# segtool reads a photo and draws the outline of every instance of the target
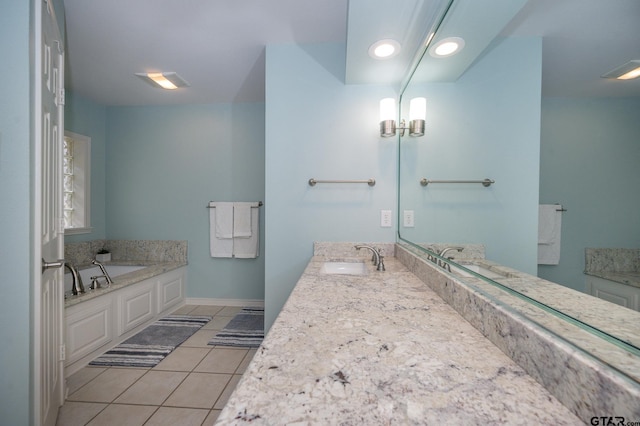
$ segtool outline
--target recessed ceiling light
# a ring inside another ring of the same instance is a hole
[[[380,40],[371,45],[368,51],[371,57],[377,59],[389,59],[397,55],[400,51],[401,46],[398,42],[392,39],[383,39],[385,40]]]
[[[430,55],[437,58],[448,57],[453,55],[461,51],[465,44],[464,40],[459,37],[448,37],[439,41],[429,49]]]
[[[156,88],[161,88],[169,90],[174,90],[180,87],[186,87],[190,85],[175,72],[157,72],[155,73],[136,73],[136,75],[151,85]]]
[[[640,77],[640,60],[632,60],[609,72],[602,75],[601,77],[614,79],[625,80],[634,79]]]

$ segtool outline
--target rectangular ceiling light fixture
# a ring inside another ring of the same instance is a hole
[[[601,77],[606,78],[616,79],[623,80],[627,80],[636,78],[640,77],[640,60],[631,60],[623,65],[609,72],[602,75]]]
[[[136,75],[151,85],[156,88],[161,88],[169,90],[173,90],[182,87],[187,87],[190,85],[175,72],[158,72],[156,73],[136,73]]]

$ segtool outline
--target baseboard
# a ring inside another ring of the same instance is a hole
[[[192,305],[233,306],[244,307],[242,306],[260,307],[264,307],[264,300],[252,299],[229,299],[207,298],[186,298],[186,305]]]

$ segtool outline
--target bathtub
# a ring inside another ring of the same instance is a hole
[[[147,267],[143,265],[104,265],[107,272],[111,278],[114,278],[125,274],[143,269]],[[91,277],[103,275],[99,267],[97,266],[93,266],[88,268],[79,270],[79,274],[85,289],[87,292],[91,283]],[[69,297],[72,293],[72,287],[73,279],[71,273],[65,273],[65,296]],[[100,284],[104,286],[105,279],[99,279]]]
[[[89,289],[92,276],[102,275],[99,267],[93,265],[79,270],[86,292],[76,295],[71,294],[71,273],[65,275],[65,296],[65,376],[67,377],[85,367],[91,360],[130,337],[138,331],[161,317],[169,314],[184,303],[187,274],[186,262],[175,262],[125,261],[118,265],[108,264],[104,266],[113,280],[113,284],[93,290]]]

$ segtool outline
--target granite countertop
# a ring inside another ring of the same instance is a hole
[[[580,420],[472,326],[395,258],[385,257],[386,272],[379,272],[367,261],[367,276],[323,275],[319,270],[326,257],[314,256],[311,260],[233,394],[218,419],[218,424],[242,424],[246,422],[262,424],[420,424],[431,423],[582,424]]]
[[[105,294],[170,271],[187,265],[186,261],[169,262],[153,261],[139,261],[134,260],[130,261],[116,261],[102,263],[106,266],[113,265],[140,266],[145,266],[145,268],[117,276],[113,278],[113,284],[107,287],[102,287],[94,290],[90,290],[87,283],[85,283],[86,292],[78,295],[69,295],[65,300],[65,308],[69,307]],[[82,265],[79,269],[95,268],[95,265]]]

